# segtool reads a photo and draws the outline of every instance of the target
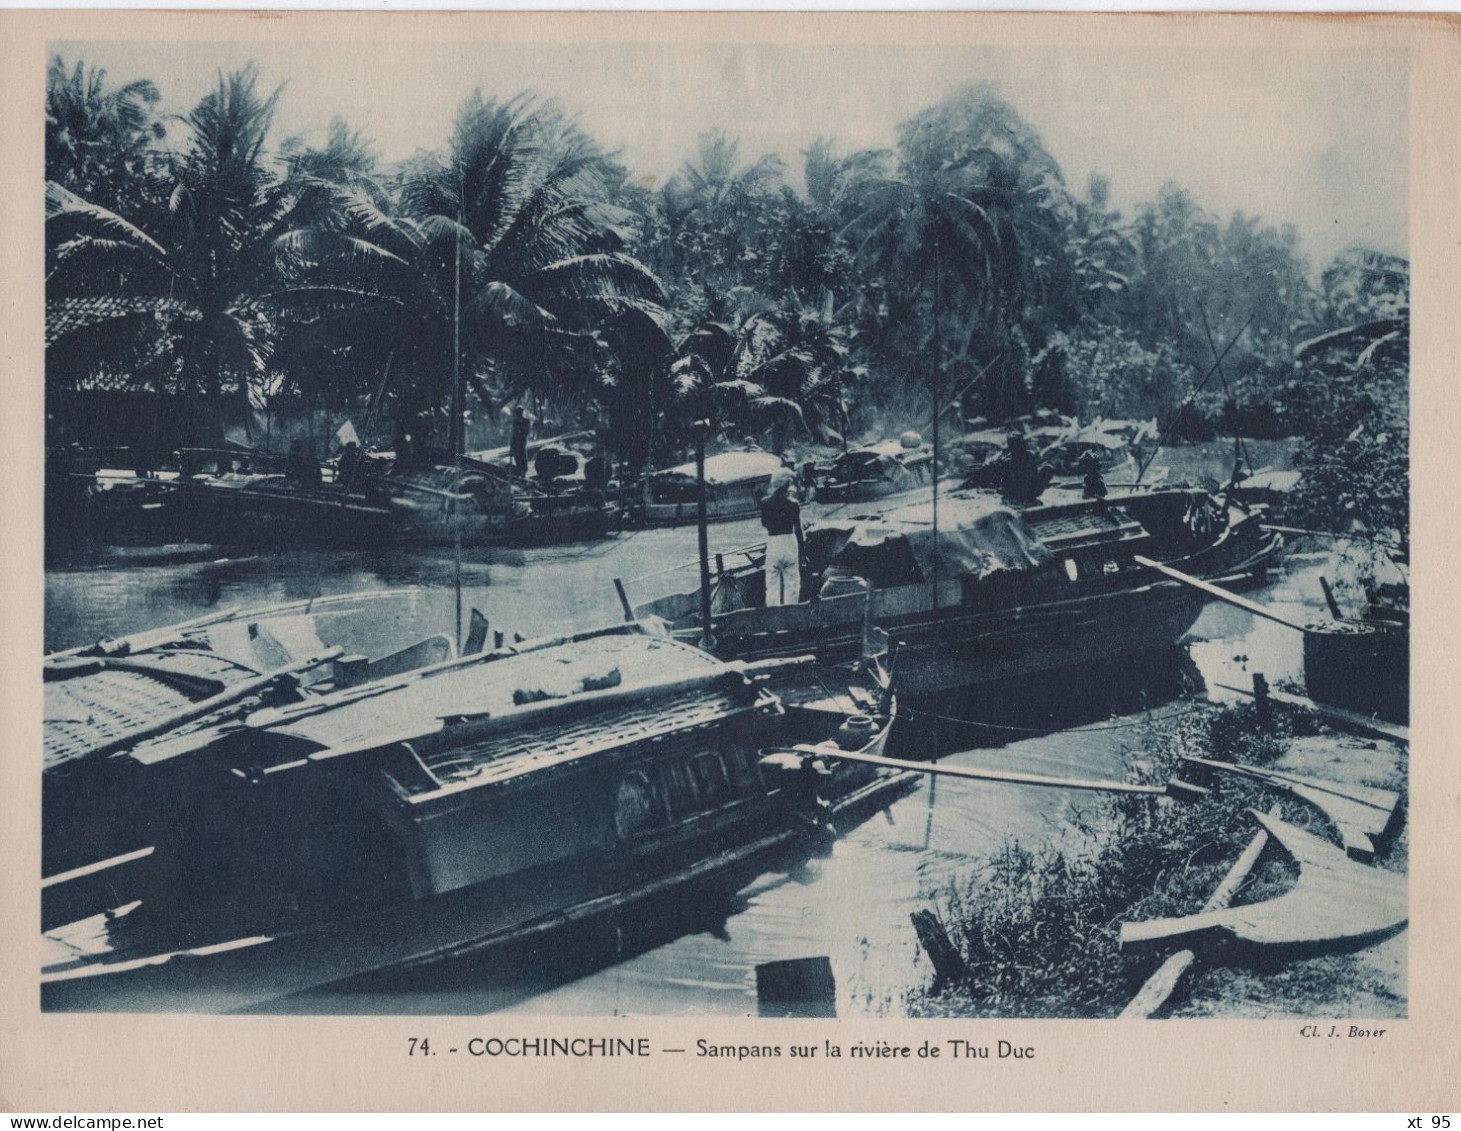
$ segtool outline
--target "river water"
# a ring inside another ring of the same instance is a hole
[[[671,906],[632,928],[566,952],[528,952],[509,966],[483,960],[391,979],[375,979],[291,999],[282,1008],[303,1013],[480,1013],[500,1010],[563,1015],[755,1015],[755,966],[767,961],[825,955],[832,959],[840,1016],[899,1014],[906,989],[931,977],[908,918],[1012,839],[1029,845],[1047,838],[1074,847],[1082,836],[1070,819],[1098,805],[1093,794],[942,779],[925,783],[840,840],[830,856],[761,874],[728,905],[709,917]],[[431,632],[454,631],[456,562],[449,551],[326,552],[290,551],[227,559],[191,547],[164,564],[142,564],[115,550],[47,570],[45,643],[50,650],[187,619],[223,606],[255,607],[317,595],[411,589],[371,603],[357,649],[377,654]],[[1170,715],[1183,688],[1231,699],[1218,685],[1250,686],[1253,671],[1263,671],[1271,683],[1299,676],[1302,650],[1297,634],[1227,606],[1210,604],[1179,654],[1154,661],[1146,670],[1100,673],[1092,688],[1027,713],[1018,702],[975,715],[958,702],[923,705],[899,723],[901,744],[957,750],[948,763],[1080,777],[1122,777],[1126,758],[1139,753],[1143,718]],[[461,563],[462,606],[481,609],[496,631],[537,637],[621,620],[613,579],[625,580],[632,601],[694,586],[695,531],[679,528],[631,533],[588,545],[518,551],[471,551]],[[1319,558],[1293,556],[1260,598],[1310,620],[1319,599]],[[758,539],[757,522],[713,525],[711,552],[729,553]]]

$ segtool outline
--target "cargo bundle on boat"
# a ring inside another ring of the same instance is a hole
[[[1131,445],[1119,435],[1096,426],[1092,426],[1061,438],[1040,451],[1040,458],[1050,466],[1054,475],[1060,477],[1073,477],[1085,474],[1088,464],[1092,463],[1104,475],[1110,477],[1129,471],[1133,478],[1137,466]]]
[[[514,649],[257,713],[190,756],[197,768],[149,848],[48,879],[43,902],[43,1006],[48,1009],[217,1011],[246,1007],[366,972],[462,955],[625,907],[686,885],[728,881],[775,850],[814,843],[910,782],[906,774],[865,764],[821,764],[807,743],[880,754],[892,721],[892,704],[883,681],[828,690],[826,678],[789,682],[783,699],[766,687],[766,676],[800,670],[799,664],[728,665],[687,644],[629,625]]]
[[[771,477],[784,468],[779,456],[760,451],[733,451],[707,457],[703,463],[707,518],[712,522],[756,516],[761,500],[769,493]],[[651,474],[643,483],[642,518],[647,525],[676,525],[696,522],[699,490],[696,465],[692,462]]]
[[[872,501],[928,485],[935,473],[934,452],[916,432],[908,432],[900,439],[854,448],[837,457],[817,486],[816,501],[830,503]]]
[[[978,492],[946,496],[939,507],[937,535],[930,503],[912,504],[808,531],[801,592],[814,595],[798,604],[766,607],[762,557],[752,549],[740,566],[726,566],[712,580],[712,633],[722,656],[751,658],[810,653],[829,663],[857,656],[871,624],[897,642],[896,661],[900,690],[917,695],[998,683],[1028,675],[1158,650],[1176,644],[1196,620],[1205,597],[1134,562],[1137,554],[1180,563],[1191,573],[1237,586],[1257,580],[1282,545],[1282,536],[1263,530],[1254,514],[1219,506],[1202,491],[1166,490],[1131,497],[1116,504],[1080,502],[1015,511]],[[637,615],[658,615],[686,635],[700,632],[699,594],[684,592],[639,605]]]
[[[950,442],[954,460],[958,467],[966,473],[991,463],[1005,453],[1008,434],[1000,429],[983,428],[964,433]]]

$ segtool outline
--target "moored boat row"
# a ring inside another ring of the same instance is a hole
[[[668,896],[684,886],[733,882],[773,853],[817,851],[841,828],[914,783],[911,774],[884,754],[897,712],[884,662],[910,699],[1037,678],[1170,647],[1191,627],[1207,598],[1144,564],[1152,558],[1227,587],[1257,582],[1284,543],[1254,512],[1198,490],[1168,490],[1016,508],[985,492],[944,495],[936,528],[930,504],[890,499],[875,513],[830,514],[807,535],[798,603],[767,607],[759,551],[712,577],[711,621],[701,623],[698,591],[642,604],[627,625],[490,647],[484,625],[465,643],[439,633],[371,658],[311,622],[311,607],[221,616],[47,658],[48,697],[43,1001],[48,1009],[247,1009],[358,975],[449,959]]]

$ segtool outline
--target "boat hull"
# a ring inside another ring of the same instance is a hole
[[[707,500],[706,512],[708,521],[716,522],[740,520],[757,516],[764,488],[758,491],[751,490],[727,492]],[[694,524],[697,520],[698,512],[696,502],[665,502],[645,501],[642,506],[642,522],[648,526],[674,526]]]
[[[929,601],[921,611],[908,615],[878,617],[877,624],[888,636],[900,694],[918,698],[1006,683],[1046,672],[1100,664],[1166,649],[1178,643],[1199,617],[1206,598],[1166,582],[1088,598],[1049,603],[1035,608],[986,612],[957,605],[957,597],[936,612]],[[821,664],[836,665],[856,658],[864,646],[861,619],[836,625],[817,625],[794,631],[734,635],[723,622],[717,625],[717,644],[722,653],[752,660],[814,653]]]
[[[829,585],[817,599],[793,606],[767,607],[759,601],[754,571],[720,577],[723,608],[712,607],[715,648],[722,658],[756,660],[810,653],[829,666],[855,660],[868,649],[870,630],[885,632],[900,691],[916,698],[1003,684],[1033,676],[1163,651],[1179,643],[1198,618],[1208,598],[1135,563],[1132,548],[1146,538],[1141,523],[1181,518],[1187,495],[1134,500],[1128,514],[1085,503],[1043,508],[1035,519],[1042,542],[1058,562],[1037,575],[1015,570],[943,579],[936,595],[932,581],[836,591]],[[1172,562],[1184,570],[1235,591],[1260,582],[1283,546],[1282,536],[1261,531],[1256,522],[1245,520],[1221,531],[1212,541]],[[675,594],[641,607],[641,613],[665,617],[678,632],[699,629],[693,594]],[[1090,538],[1088,515],[1110,519]]]
[[[556,867],[550,875],[524,875],[394,907],[308,931],[244,937],[218,948],[206,946],[141,960],[98,977],[95,971],[43,976],[40,1007],[47,1012],[225,1013],[260,1007],[292,995],[370,973],[422,966],[469,956],[629,909],[682,888],[746,874],[788,851],[806,851],[800,831],[769,815],[758,834],[677,867],[652,872],[584,870],[574,873]],[[917,784],[916,775],[904,773],[879,777],[833,805],[830,814],[840,832]]]
[[[523,514],[466,512],[456,519],[442,500],[396,500],[384,502],[328,489],[297,491],[286,488],[204,488],[179,493],[180,526],[196,541],[230,545],[315,545],[353,547],[452,545],[458,538],[466,545],[534,546],[606,538],[611,524],[610,510],[600,505],[556,505],[550,502]]]

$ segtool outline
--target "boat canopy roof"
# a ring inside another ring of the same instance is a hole
[[[981,429],[967,432],[953,443],[957,445],[988,445],[1002,448],[1006,444],[1009,432],[1002,429]]]
[[[780,458],[773,454],[760,451],[732,451],[706,457],[705,463],[705,481],[711,485],[723,485],[768,477],[784,467]],[[654,477],[661,479],[683,478],[694,481],[696,477],[696,464],[691,462],[657,472]]]
[[[840,464],[846,462],[871,462],[886,459],[905,460],[911,457],[931,458],[931,450],[925,443],[910,447],[904,444],[898,439],[890,439],[873,444],[856,447],[840,455],[835,462]]]
[[[1062,444],[1099,447],[1109,450],[1117,450],[1127,447],[1127,442],[1123,437],[1115,433],[1092,427],[1083,430],[1077,434],[1062,440]]]
[[[921,502],[894,508],[880,515],[860,518],[848,529],[839,547],[830,555],[833,569],[882,581],[899,572],[897,563],[911,556],[924,578],[930,577],[936,552],[941,570],[948,575],[981,578],[1003,571],[1033,571],[1053,561],[1053,556],[1022,517],[990,496],[950,496],[940,503],[937,547],[934,538],[932,502]]]
[[[466,714],[504,719],[547,700],[565,701],[591,691],[654,686],[704,673],[711,674],[725,665],[707,653],[667,637],[636,631],[614,631],[541,647],[517,654],[427,673],[363,698],[343,691],[339,705],[271,725],[268,729],[329,748],[352,747],[406,734],[425,735],[440,730],[447,718]]]

